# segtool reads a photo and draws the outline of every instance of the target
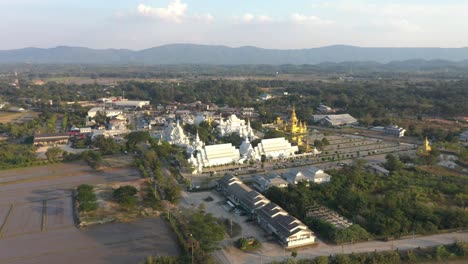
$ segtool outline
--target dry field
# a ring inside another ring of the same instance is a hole
[[[24,113],[20,113],[4,112],[0,112],[0,123],[6,123],[11,122],[17,119],[23,115],[24,115]]]
[[[107,184],[111,186],[116,183],[124,185],[140,179],[138,172],[132,168],[124,167],[104,168],[100,171],[90,170],[89,166],[81,162],[65,164],[61,163],[27,168],[0,171],[0,263],[42,264],[57,263],[112,263],[116,264],[133,263],[141,263],[149,255],[179,255],[179,249],[168,224],[161,218],[147,218],[128,223],[109,224],[80,229],[76,228],[73,212],[72,189],[81,184]]]

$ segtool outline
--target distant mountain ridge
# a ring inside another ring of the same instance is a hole
[[[458,48],[375,48],[340,45],[322,47],[318,48],[288,50],[266,49],[249,46],[234,48],[223,46],[187,44],[172,44],[136,51],[125,49],[94,49],[79,47],[60,46],[48,49],[34,48],[27,48],[11,50],[0,50],[0,64],[17,63],[60,63],[99,64],[145,64],[150,65],[173,64],[199,64],[222,65],[257,64],[268,64],[272,65],[291,64],[299,65],[306,64],[316,64],[328,62],[335,63],[353,61],[387,63],[396,61],[419,60],[435,60],[458,61],[468,60],[468,47]]]

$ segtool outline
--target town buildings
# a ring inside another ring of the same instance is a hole
[[[263,192],[270,188],[271,187],[285,188],[288,186],[288,182],[283,179],[279,175],[275,173],[270,173],[272,174],[264,175],[256,175],[254,179],[254,183],[256,188],[260,191]]]
[[[295,184],[296,184],[301,181],[311,182],[316,183],[325,183],[330,181],[331,180],[331,176],[323,171],[324,170],[314,167],[307,167],[309,168],[299,169],[292,169],[285,173],[284,177],[288,183]]]
[[[386,134],[395,136],[401,138],[399,137],[403,137],[406,131],[404,128],[399,127],[395,125],[390,125],[392,126],[385,127],[384,132]]]
[[[320,104],[318,108],[317,109],[318,112],[323,113],[330,113],[335,111],[330,107],[323,104]]]
[[[283,247],[287,248],[291,248],[314,244],[315,242],[315,235],[307,226],[297,219],[259,193],[251,189],[236,177],[228,174],[217,181],[218,189],[224,193],[228,200],[245,210],[249,214],[251,218],[256,220],[259,225],[269,234],[274,236]]]
[[[33,142],[34,146],[50,146],[63,145],[67,144],[70,137],[71,136],[67,133],[50,133],[46,134],[38,134],[34,135],[34,138]]]

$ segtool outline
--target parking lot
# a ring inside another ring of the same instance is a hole
[[[235,213],[235,211],[227,204],[226,199],[222,194],[215,190],[210,191],[202,192],[187,193],[183,198],[182,205],[186,207],[192,206],[197,207],[202,203],[205,205],[205,211],[212,214],[217,217],[229,219],[237,223],[241,226],[241,232],[240,236],[232,238],[233,241],[241,236],[254,236],[262,242],[266,241],[270,239],[262,229],[257,225],[255,221],[249,221],[247,216],[240,213]],[[210,201],[203,200],[209,197],[210,197],[214,200]]]

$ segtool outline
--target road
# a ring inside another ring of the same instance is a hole
[[[338,254],[344,254],[380,251],[386,251],[398,249],[403,250],[412,249],[420,247],[428,247],[440,245],[445,245],[453,243],[457,241],[468,241],[468,232],[455,232],[428,236],[422,236],[385,242],[381,241],[372,241],[340,246],[332,245],[328,245],[321,243],[316,247],[312,248],[298,250],[298,254],[297,258],[304,259],[309,259],[321,256],[326,256]],[[287,259],[291,254],[285,251],[278,244],[271,242],[262,244],[261,251],[249,253],[243,253],[233,247],[226,248],[215,253],[214,256],[222,263],[261,263],[261,261],[265,263],[276,261],[281,261]]]

